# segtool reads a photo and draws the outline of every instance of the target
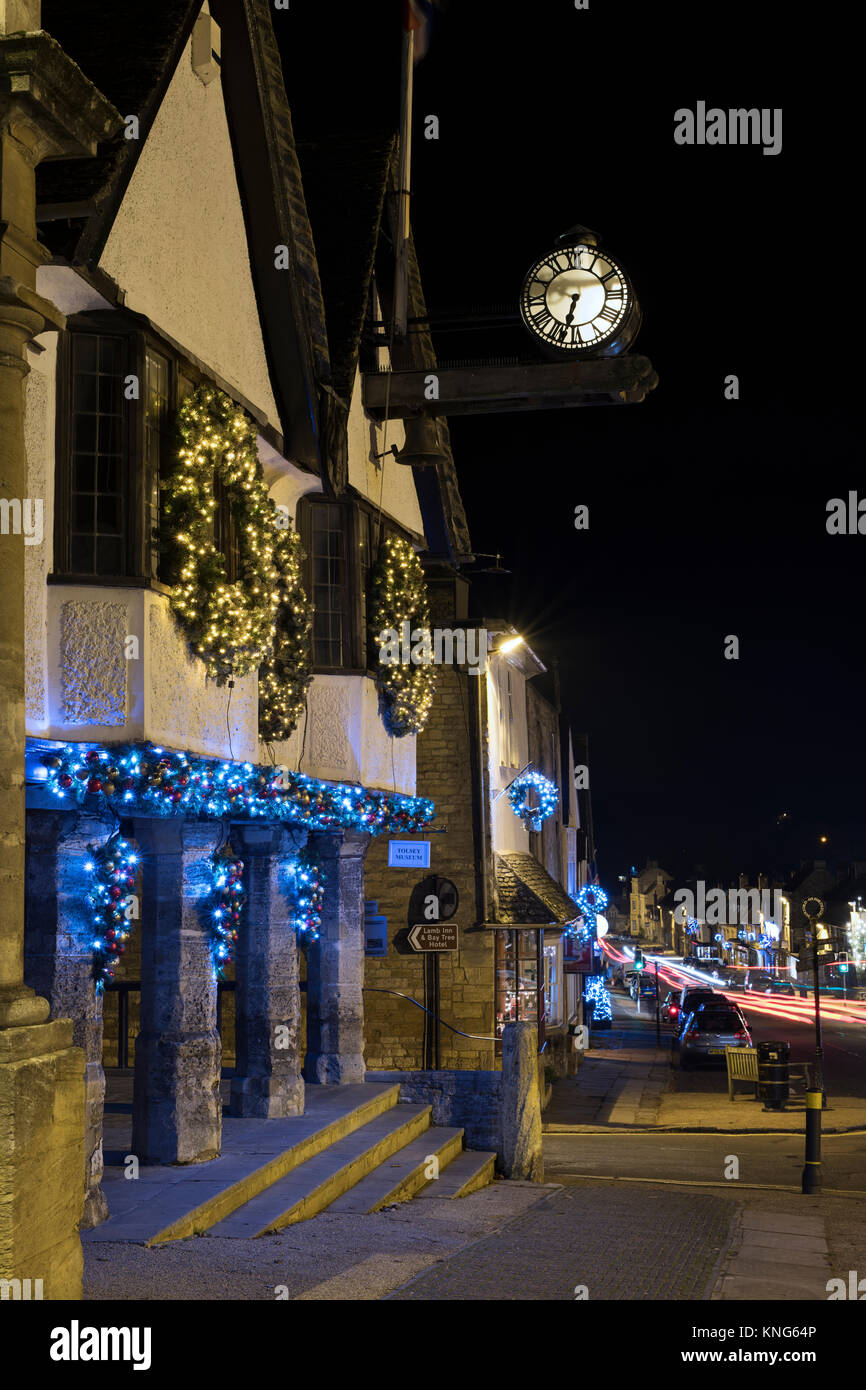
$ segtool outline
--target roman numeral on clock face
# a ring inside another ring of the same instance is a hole
[[[554,321],[554,317],[543,303],[535,310],[531,314],[534,325],[541,331],[545,333]]]
[[[606,304],[597,317],[599,319],[604,320],[609,324],[613,324],[619,316],[620,309]]]

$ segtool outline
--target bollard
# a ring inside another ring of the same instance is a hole
[[[809,1089],[806,1093],[806,1142],[805,1163],[802,1176],[802,1194],[812,1194],[820,1191],[821,1183],[821,1135],[822,1113],[822,1093],[820,1089]]]

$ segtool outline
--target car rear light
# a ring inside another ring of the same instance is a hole
[[[747,1031],[741,1030],[735,1032],[733,1036],[738,1041],[749,1041],[749,1035]]]
[[[672,1005],[669,1007],[669,1011],[672,1016],[676,1016],[678,1014],[679,1010],[677,1005]]]

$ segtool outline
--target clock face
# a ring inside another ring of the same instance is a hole
[[[553,250],[533,265],[525,279],[521,295],[521,316],[529,330],[546,345],[566,353],[598,353],[617,339],[631,311],[633,298],[627,276],[608,254],[593,246],[578,243]]]

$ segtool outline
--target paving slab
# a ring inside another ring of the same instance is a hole
[[[742,1217],[743,1229],[757,1229],[780,1233],[822,1236],[824,1231],[824,1222],[818,1217],[803,1216],[782,1212],[776,1213],[757,1210],[746,1210]]]
[[[825,1255],[827,1251],[827,1243],[823,1237],[784,1233],[750,1227],[742,1229],[743,1244],[784,1250],[789,1258],[793,1259],[800,1255],[811,1254]]]

